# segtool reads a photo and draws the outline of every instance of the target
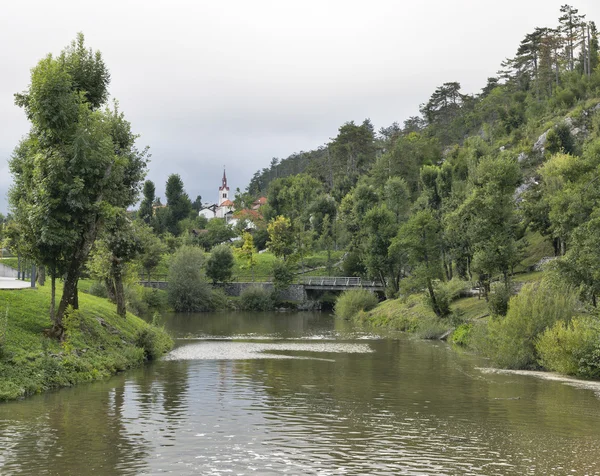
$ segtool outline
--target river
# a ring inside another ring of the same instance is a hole
[[[444,343],[416,341],[404,336],[375,335],[323,314],[297,313],[217,313],[166,316],[165,325],[178,338],[174,351],[163,360],[107,380],[0,405],[0,474],[50,474],[54,475],[121,474],[234,475],[301,474],[330,475],[375,474],[537,475],[600,474],[600,388],[580,386],[523,375],[489,373],[483,359],[454,351]]]

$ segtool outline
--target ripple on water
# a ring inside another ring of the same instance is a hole
[[[368,344],[360,343],[326,342],[294,342],[272,343],[228,341],[202,341],[204,342],[185,345],[174,350],[166,356],[164,360],[237,360],[260,359],[296,359],[317,358],[304,356],[281,354],[279,352],[335,353],[344,353],[361,354],[374,352]]]

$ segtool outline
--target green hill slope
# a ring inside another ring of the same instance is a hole
[[[104,378],[126,369],[141,365],[144,361],[156,358],[171,348],[172,341],[165,331],[150,325],[130,313],[125,320],[116,314],[113,304],[106,300],[82,293],[80,297],[80,309],[70,314],[67,320],[67,337],[62,343],[44,336],[44,329],[51,327],[48,311],[50,304],[50,290],[48,285],[34,290],[0,291],[0,400],[16,399],[46,390]]]

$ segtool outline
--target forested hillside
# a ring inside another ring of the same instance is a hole
[[[575,8],[564,4],[555,25],[539,27],[526,34],[512,57],[502,62],[497,76],[489,79],[478,95],[462,94],[459,81],[442,83],[419,109],[420,114],[376,131],[368,118],[362,124],[344,123],[330,143],[313,151],[296,153],[282,160],[272,159],[270,166],[255,174],[246,191],[237,198],[245,201],[264,193],[269,199],[264,213],[267,221],[286,220],[299,248],[309,242],[323,249],[346,249],[342,273],[378,278],[386,283],[388,297],[403,297],[424,292],[429,306],[441,320],[451,314],[448,283],[473,282],[490,302],[490,314],[499,317],[507,313],[509,296],[516,294],[515,273],[524,271],[545,257],[558,257],[545,267],[544,279],[551,281],[552,291],[540,284],[548,295],[576,294],[578,312],[595,308],[600,290],[600,82],[598,35],[595,24]],[[534,325],[528,337],[530,344],[555,322]],[[510,366],[536,366],[540,362],[534,358]]]
[[[401,127],[397,122],[376,132],[368,118],[362,124],[344,123],[331,143],[312,151],[296,153],[283,160],[272,159],[269,167],[257,172],[239,200],[246,201],[265,193],[268,197],[267,220],[282,215],[297,223],[298,231],[326,243],[328,233],[338,248],[349,248],[354,268],[346,270],[387,280],[392,294],[398,292],[401,278],[419,276],[426,281],[478,276],[489,287],[489,277],[501,275],[506,282],[524,257],[528,234],[540,233],[566,265],[582,244],[579,228],[593,226],[596,194],[600,191],[600,184],[595,179],[600,159],[600,78],[597,28],[573,7],[563,6],[557,26],[537,28],[524,36],[513,57],[502,62],[498,77],[490,78],[478,96],[461,94],[460,82],[443,83],[420,108],[421,115],[408,118]],[[586,283],[589,300],[595,303],[595,285],[588,279]]]

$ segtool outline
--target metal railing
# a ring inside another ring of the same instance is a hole
[[[368,280],[357,277],[332,277],[310,276],[296,276],[292,282],[309,286],[338,287],[359,287],[382,288],[385,286],[378,280]],[[273,276],[257,275],[253,276],[249,275],[239,276],[232,277],[228,282],[254,282],[258,283],[265,282],[273,282]],[[146,283],[167,282],[167,275],[158,275],[152,275],[150,279],[140,277],[140,283]]]
[[[303,277],[300,281],[301,284],[312,286],[344,287],[383,287],[383,285],[380,281],[372,280],[364,280],[359,277]]]

